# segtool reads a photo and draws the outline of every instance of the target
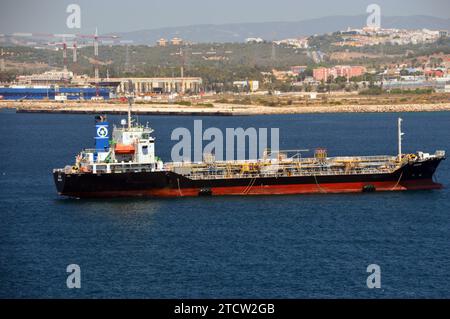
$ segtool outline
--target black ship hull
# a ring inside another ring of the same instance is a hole
[[[224,195],[260,195],[283,194],[322,193],[334,193],[357,192],[414,190],[442,188],[442,185],[433,181],[433,175],[442,158],[434,158],[419,162],[406,164],[392,173],[368,174],[357,174],[301,176],[285,176],[275,177],[247,176],[243,178],[204,179],[195,180],[170,171],[144,172],[112,173],[95,174],[91,173],[83,173],[69,174],[59,171],[54,172],[54,180],[59,194],[72,197],[170,197]]]

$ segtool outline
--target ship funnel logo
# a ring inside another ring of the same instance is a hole
[[[97,136],[103,138],[104,138],[108,136],[108,128],[105,126],[99,126],[97,129]]]

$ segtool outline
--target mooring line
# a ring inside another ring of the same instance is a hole
[[[391,188],[391,191],[395,189],[398,185],[399,184],[403,174],[403,171],[402,171],[398,180],[396,184],[395,184],[393,188]]]
[[[324,193],[328,193],[323,189],[322,189],[317,180],[316,175],[313,175],[313,176],[315,180],[316,184],[318,187],[320,191],[320,192]]]
[[[253,185],[256,180],[256,178],[252,178],[249,183],[246,187],[242,193],[243,194],[247,194],[250,189],[251,189],[252,185],[253,182]]]
[[[181,191],[180,185],[179,178],[177,178],[178,192],[179,190],[180,197],[184,196],[183,195]]]
[[[255,183],[256,182],[256,178],[253,178],[253,179],[249,187],[246,192],[246,194],[248,194]]]

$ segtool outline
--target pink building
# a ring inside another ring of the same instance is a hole
[[[328,77],[329,77],[330,73],[328,68],[320,67],[321,68],[313,69],[313,76],[314,80],[319,81],[327,81]]]
[[[331,76],[332,78],[341,77],[350,78],[363,75],[367,71],[365,67],[361,66],[343,66],[339,65],[331,68],[326,68],[322,67],[313,70],[313,76],[316,81],[326,81]]]
[[[335,67],[336,71],[336,76],[340,76],[348,78],[351,78],[356,76],[360,76],[366,73],[366,68],[362,66],[337,66]]]
[[[423,73],[427,76],[432,77],[443,77],[444,75],[444,71],[439,69],[435,69],[433,70],[427,70]]]

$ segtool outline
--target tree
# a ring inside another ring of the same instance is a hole
[[[337,78],[336,76],[335,82],[338,84],[346,83],[347,82],[347,78],[343,76],[338,76]]]
[[[404,69],[403,68],[400,72],[401,77],[402,76],[406,76],[411,74],[410,73],[408,70]]]

